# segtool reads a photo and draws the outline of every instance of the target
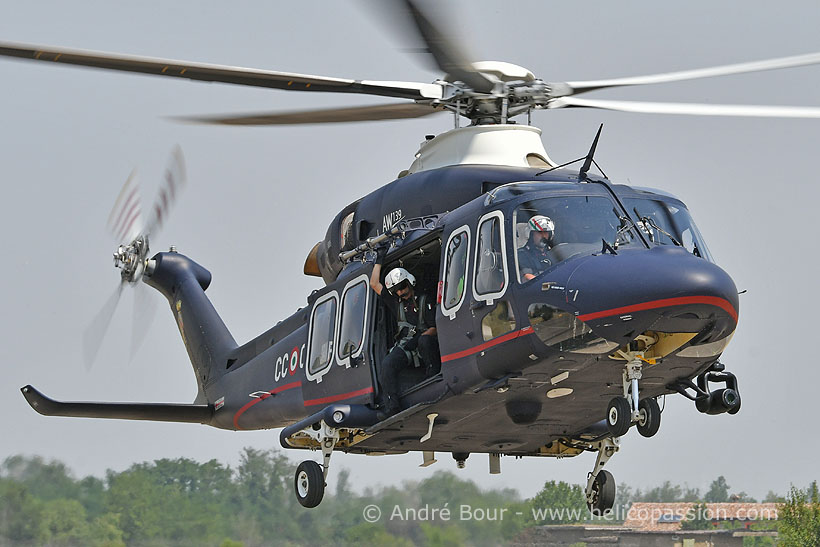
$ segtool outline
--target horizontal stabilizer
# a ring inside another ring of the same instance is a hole
[[[174,404],[152,403],[108,403],[86,402],[64,402],[56,401],[47,397],[29,384],[21,389],[24,396],[33,409],[42,415],[51,416],[59,416],[156,421],[209,424],[213,416],[214,408],[210,405]]]

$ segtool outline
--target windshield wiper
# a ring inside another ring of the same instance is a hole
[[[651,217],[643,216],[639,220],[643,223],[645,227],[648,226],[667,236],[671,240],[675,246],[683,246],[680,242],[675,239],[670,233],[659,227]]]
[[[618,249],[619,245],[622,241],[627,243],[631,241],[628,239],[622,239],[622,236],[630,230],[634,225],[634,224],[630,218],[623,216],[619,216],[619,218],[621,225],[616,231],[614,243],[613,247],[616,251]]]

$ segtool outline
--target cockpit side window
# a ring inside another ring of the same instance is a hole
[[[475,257],[474,296],[476,300],[485,300],[489,304],[504,294],[508,280],[506,264],[506,249],[504,243],[504,215],[499,211],[495,211],[486,215],[479,221]]]
[[[442,312],[452,319],[462,304],[466,294],[467,282],[466,278],[469,259],[469,244],[470,230],[467,225],[455,230],[448,240],[445,248],[444,283],[442,297]]]
[[[623,200],[626,207],[637,223],[638,228],[642,231],[651,244],[662,245],[679,245],[696,255],[713,261],[702,237],[686,208],[679,204],[655,199],[627,198]]]
[[[601,251],[604,241],[613,248],[641,245],[631,221],[625,217],[617,205],[606,196],[574,196],[544,198],[525,202],[516,208],[513,217],[516,268],[519,282],[525,283],[563,261],[575,256],[593,254]]]

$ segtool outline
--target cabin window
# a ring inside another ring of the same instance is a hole
[[[482,320],[482,334],[484,341],[488,341],[492,339],[515,330],[515,319],[512,308],[507,301],[499,301],[493,310],[488,313]]]
[[[343,361],[355,356],[361,352],[365,329],[367,297],[368,293],[368,283],[364,279],[349,286],[345,291],[342,298],[338,352],[339,361]]]
[[[330,293],[325,299],[316,303],[313,310],[311,320],[310,349],[310,356],[308,364],[308,376],[321,376],[330,364],[333,353],[334,336],[335,332],[338,298],[336,293]]]
[[[445,248],[444,283],[442,294],[442,312],[452,319],[464,300],[466,289],[466,279],[469,257],[468,251],[470,230],[466,225],[455,231],[448,240]]]
[[[519,282],[526,283],[561,262],[575,256],[588,255],[602,251],[604,241],[614,249],[630,246],[642,245],[631,222],[609,198],[602,196],[566,196],[534,200],[522,203],[514,212],[513,223],[515,230],[516,266]],[[551,228],[546,230],[533,228],[534,224]]]
[[[627,198],[623,200],[627,210],[633,215],[638,227],[652,244],[667,245],[675,245],[679,244],[695,255],[713,261],[700,233],[694,223],[687,209],[679,204],[649,199]]]
[[[474,296],[476,300],[485,300],[489,303],[504,294],[507,284],[506,255],[504,243],[503,215],[499,210],[484,216],[479,224],[476,247]]]

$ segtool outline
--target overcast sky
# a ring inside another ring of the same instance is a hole
[[[147,201],[153,197],[171,146],[181,144],[188,162],[189,187],[152,249],[174,245],[213,272],[210,298],[240,344],[293,312],[321,281],[301,274],[305,257],[340,208],[391,180],[410,163],[425,134],[448,131],[453,119],[446,115],[419,120],[289,128],[227,128],[184,125],[166,120],[167,116],[373,104],[389,99],[262,90],[0,59],[0,232],[3,237],[0,410],[0,459],[19,452],[60,459],[81,475],[124,469],[134,462],[181,456],[235,463],[243,446],[279,447],[278,431],[227,432],[196,425],[41,417],[29,408],[18,389],[29,382],[56,399],[167,402],[192,402],[196,391],[192,370],[172,317],[159,293],[151,293],[160,306],[142,349],[129,360],[132,299],[126,294],[94,368],[86,372],[81,351],[82,332],[119,281],[110,259],[115,245],[104,228],[108,213],[129,171],[139,166]],[[767,120],[646,115],[568,110],[535,114],[548,153],[559,163],[584,155],[600,122],[605,124],[596,159],[614,181],[669,190],[686,201],[714,256],[742,290],[739,327],[722,360],[739,378],[744,407],[737,416],[704,416],[680,396],[669,396],[658,436],[645,440],[632,429],[607,467],[619,482],[645,488],[667,480],[704,488],[721,473],[732,487],[760,497],[817,479],[816,455],[820,449],[815,413],[820,376],[816,354],[818,183],[815,176],[820,120]],[[223,2],[198,0],[127,2],[1,1],[0,39],[352,78],[429,82],[438,77],[362,2]],[[820,51],[817,35],[820,6],[815,0],[777,2],[519,2],[461,1],[452,4],[450,24],[477,59],[502,60],[525,66],[546,81],[583,80],[656,73]],[[820,106],[820,66],[590,94],[597,98]],[[594,461],[593,453],[566,460],[503,458],[501,476],[488,476],[486,455],[472,456],[462,474],[485,487],[512,487],[531,497],[547,479],[583,482]],[[424,478],[438,469],[456,469],[448,454],[434,467],[419,470],[420,454],[374,458],[334,455],[332,465],[348,467],[358,487]],[[292,451],[294,463],[317,454]]]

